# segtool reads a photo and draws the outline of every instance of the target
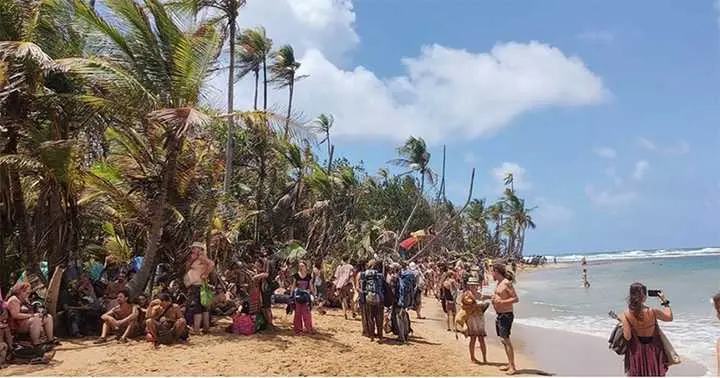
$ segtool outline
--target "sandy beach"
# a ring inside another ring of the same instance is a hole
[[[312,314],[319,334],[312,336],[293,336],[291,329],[292,318],[279,308],[274,310],[279,331],[246,337],[226,334],[218,326],[211,335],[191,338],[189,344],[153,349],[148,343],[137,341],[126,345],[110,344],[98,346],[92,344],[92,340],[66,341],[59,347],[54,362],[45,366],[12,366],[0,371],[0,375],[55,375],[66,376],[89,375],[97,376],[168,375],[257,375],[356,376],[360,375],[381,376],[495,376],[501,374],[497,367],[506,360],[500,342],[494,337],[488,337],[488,358],[493,364],[482,366],[470,363],[467,347],[467,342],[461,334],[457,341],[454,334],[446,331],[443,324],[444,316],[435,298],[425,298],[425,320],[417,320],[411,311],[412,324],[416,337],[407,345],[398,345],[393,338],[380,345],[361,336],[360,320],[345,320],[340,310],[330,310],[326,316]],[[519,352],[516,360],[521,374],[538,374],[534,363]],[[489,334],[494,334],[493,319],[488,318],[486,327]]]

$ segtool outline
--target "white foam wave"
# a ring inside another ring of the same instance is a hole
[[[704,366],[707,370],[707,376],[716,376],[715,355],[715,345],[717,336],[720,332],[720,328],[713,319],[697,317],[686,314],[676,314],[676,319],[681,317],[687,320],[662,324],[663,330],[681,357],[690,359]],[[517,322],[528,326],[569,331],[575,333],[598,337],[606,341],[612,328],[617,323],[606,316],[585,316],[561,315],[550,319],[533,317],[529,318],[518,318]],[[574,327],[567,327],[571,323]]]
[[[657,250],[639,250],[604,253],[583,255],[579,254],[552,256],[546,256],[549,261],[556,259],[560,263],[579,262],[584,257],[588,261],[632,260],[637,259],[668,258],[672,258],[694,256],[705,256],[720,255],[720,247],[709,247],[700,249],[688,250],[667,250],[663,249]]]

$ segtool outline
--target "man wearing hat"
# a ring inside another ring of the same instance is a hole
[[[200,332],[200,324],[202,324],[204,332],[209,332],[210,322],[210,318],[209,309],[202,306],[201,297],[201,286],[203,282],[207,280],[209,276],[213,271],[215,266],[214,262],[207,257],[204,243],[196,242],[191,245],[191,252],[186,263],[187,272],[184,278],[185,284],[189,289],[188,298],[187,311],[193,316],[193,330],[196,334]]]

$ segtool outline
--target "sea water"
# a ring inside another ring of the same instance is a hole
[[[661,323],[661,327],[681,357],[693,360],[706,367],[709,375],[717,375],[715,345],[720,333],[720,321],[716,316],[711,297],[720,290],[720,248],[703,248],[688,250],[670,250],[636,251],[586,255],[590,288],[583,288],[580,255],[557,256],[558,262],[571,263],[569,268],[541,270],[519,276],[516,287],[521,298],[516,310],[517,322],[525,325],[569,331],[598,337],[598,343],[606,343],[612,328],[617,322],[607,315],[611,309],[619,314],[625,310],[629,287],[634,282],[642,282],[649,289],[660,289],[671,302],[675,320],[670,323]],[[654,307],[660,307],[658,298],[648,298],[647,304]],[[552,262],[554,257],[548,257],[548,261]]]

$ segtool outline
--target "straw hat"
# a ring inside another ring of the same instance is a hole
[[[194,242],[190,247],[190,249],[198,248],[204,251],[206,250],[206,247],[204,243],[200,242]]]

